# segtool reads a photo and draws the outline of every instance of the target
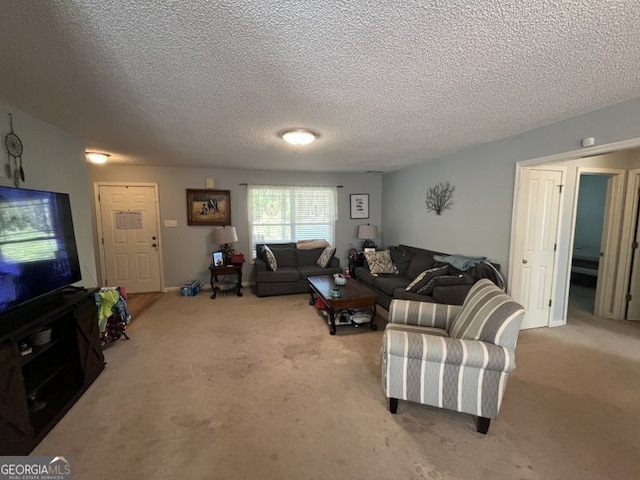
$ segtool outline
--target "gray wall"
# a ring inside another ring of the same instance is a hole
[[[384,198],[382,220],[387,244],[402,243],[452,253],[486,256],[502,265],[502,271],[505,275],[508,271],[515,168],[517,162],[535,159],[578,150],[582,138],[595,137],[598,146],[640,137],[638,122],[640,115],[640,98],[629,101],[501,140],[486,144],[383,176]],[[439,216],[425,210],[424,199],[426,190],[441,181],[448,181],[456,187],[453,208]]]
[[[579,184],[578,202],[577,206],[574,242],[575,247],[597,250],[600,248],[604,216],[604,212],[607,190],[608,175],[600,175],[584,174],[580,175]]]
[[[246,199],[246,186],[239,184],[302,185],[313,185],[344,186],[338,189],[339,217],[336,227],[336,256],[340,257],[342,267],[347,267],[347,252],[350,244],[358,245],[356,226],[369,223],[381,226],[382,180],[379,174],[334,174],[243,170],[231,169],[171,168],[106,165],[100,166],[89,165],[89,182],[137,182],[158,184],[160,213],[162,258],[164,274],[163,288],[174,288],[189,280],[198,279],[208,286],[209,280],[208,266],[211,262],[211,255],[217,248],[213,241],[213,227],[187,226],[186,188],[204,189],[206,178],[214,178],[215,189],[230,190],[232,223],[236,228],[239,240],[234,246],[236,250],[245,254],[245,259],[249,259],[249,246]],[[353,193],[368,193],[370,197],[370,219],[350,219],[349,195]],[[243,268],[243,282],[251,281],[252,266],[248,261]],[[178,227],[164,227],[164,220],[177,220]]]
[[[93,217],[89,201],[89,186],[87,182],[87,168],[84,151],[84,141],[80,138],[0,102],[0,134],[3,140],[10,131],[9,112],[13,115],[14,132],[19,136],[23,144],[24,150],[22,157],[26,183],[21,183],[20,188],[55,191],[69,193],[83,280],[78,284],[87,287],[97,287],[96,259],[92,229],[83,227],[91,226]],[[9,158],[3,143],[2,150],[2,166],[0,170],[0,184],[13,187],[13,182],[6,174],[6,166]]]
[[[97,277],[95,228],[92,183],[99,181],[122,182],[150,182],[159,184],[161,219],[178,219],[178,228],[161,227],[165,287],[174,287],[191,278],[208,279],[207,270],[213,245],[210,228],[186,226],[186,188],[204,188],[206,177],[214,177],[216,188],[232,190],[232,220],[239,233],[238,251],[248,251],[246,216],[246,189],[239,183],[345,185],[339,192],[339,212],[336,243],[341,261],[345,262],[349,244],[358,244],[356,237],[357,226],[364,223],[378,224],[381,232],[380,245],[403,243],[453,253],[485,255],[502,264],[504,274],[508,271],[509,248],[515,166],[517,162],[578,150],[582,138],[594,136],[598,145],[639,138],[640,98],[587,114],[382,176],[366,174],[318,174],[235,170],[128,167],[115,165],[87,166],[84,155],[84,140],[1,103],[0,114],[6,119],[0,132],[3,137],[9,132],[8,112],[14,113],[14,128],[25,144],[24,163],[27,181],[23,187],[70,192],[84,285],[93,286]],[[456,188],[453,208],[440,216],[427,212],[423,202],[426,190],[439,182],[449,180]],[[367,220],[349,220],[349,193],[369,193],[371,217]],[[10,179],[0,177],[0,184],[11,185]],[[247,264],[245,275],[251,270]]]

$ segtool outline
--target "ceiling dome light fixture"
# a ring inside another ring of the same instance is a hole
[[[87,157],[89,161],[95,164],[103,164],[107,162],[107,159],[111,156],[108,154],[96,152],[85,152]]]
[[[300,146],[307,145],[316,140],[320,135],[312,130],[300,128],[295,129],[288,129],[283,131],[278,134],[285,141],[293,145]]]

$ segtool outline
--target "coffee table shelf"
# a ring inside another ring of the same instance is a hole
[[[329,331],[330,335],[336,335],[336,326],[335,317],[336,313],[342,310],[357,309],[369,309],[371,313],[370,329],[376,330],[377,326],[375,323],[377,294],[372,290],[352,278],[347,278],[346,286],[335,286],[333,275],[309,277],[308,279],[311,290],[311,297],[310,304],[313,305],[318,297],[326,306],[329,319]],[[337,288],[340,292],[340,297],[335,297],[331,296],[331,290]],[[350,325],[363,325],[352,322]]]

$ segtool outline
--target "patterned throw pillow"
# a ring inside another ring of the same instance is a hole
[[[365,252],[364,254],[371,273],[374,274],[390,274],[397,273],[391,258],[389,250],[374,252]]]
[[[438,286],[458,285],[462,285],[467,283],[463,275],[462,274],[458,275],[446,275],[438,276],[433,278],[417,291],[418,294],[430,296],[433,292],[434,288]]]
[[[266,245],[264,245],[262,249],[262,251],[263,257],[270,271],[277,271],[277,263],[276,258],[272,250]]]
[[[327,246],[323,251],[317,261],[317,265],[323,268],[325,268],[330,264],[331,260],[334,255],[336,251],[336,247]]]
[[[448,266],[444,265],[446,266],[435,267],[426,270],[419,274],[405,289],[405,291],[410,292],[416,293],[433,278],[442,275],[446,275],[448,272]]]

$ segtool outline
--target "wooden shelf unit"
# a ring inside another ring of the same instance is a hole
[[[28,455],[82,395],[104,368],[104,358],[101,347],[94,294],[96,289],[71,289],[60,291],[16,309],[0,318],[0,455]],[[20,343],[29,342],[34,333],[51,328],[51,340],[44,345],[32,347],[32,352],[23,356],[20,350]]]

